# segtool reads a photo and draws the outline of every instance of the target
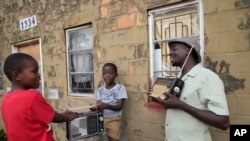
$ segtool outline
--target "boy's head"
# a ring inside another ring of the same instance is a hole
[[[106,84],[109,84],[114,83],[116,77],[118,76],[117,69],[116,65],[112,63],[108,63],[104,64],[104,65],[102,69],[102,76]]]
[[[6,59],[4,63],[4,72],[7,77],[11,82],[24,87],[31,88],[37,88],[39,87],[40,75],[38,71],[39,69],[38,64],[35,59],[31,56],[27,54],[21,53],[15,53],[10,55],[6,58]]]

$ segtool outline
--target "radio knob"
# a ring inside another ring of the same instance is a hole
[[[103,121],[103,117],[99,117],[99,120],[102,121]]]
[[[177,94],[178,93],[180,92],[180,88],[176,86],[175,88],[174,86],[174,90]]]

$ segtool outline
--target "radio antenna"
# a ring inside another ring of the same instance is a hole
[[[178,74],[177,78],[180,78],[181,74],[182,71],[187,61],[187,60],[189,57],[191,53],[193,48],[194,48],[194,44],[193,44],[184,62],[184,63],[181,68],[180,72]]]

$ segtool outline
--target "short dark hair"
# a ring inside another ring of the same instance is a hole
[[[103,67],[103,68],[107,66],[111,66],[109,67],[113,68],[113,69],[117,74],[117,66],[115,64],[111,63],[105,63]]]
[[[23,53],[14,53],[10,55],[6,58],[6,59],[4,63],[4,67],[3,65],[4,72],[7,77],[11,82],[13,78],[12,77],[12,72],[15,71],[23,71],[21,70],[25,67],[25,63],[32,61],[35,61],[35,59],[31,56],[27,54]]]

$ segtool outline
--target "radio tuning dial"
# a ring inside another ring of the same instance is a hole
[[[174,90],[177,94],[178,93],[180,92],[180,88],[176,86],[175,88],[174,86]]]

